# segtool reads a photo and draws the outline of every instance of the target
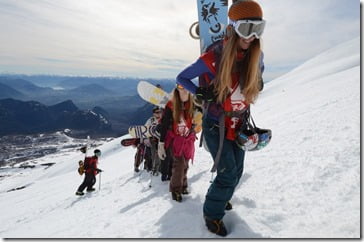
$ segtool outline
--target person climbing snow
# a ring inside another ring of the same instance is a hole
[[[97,168],[98,160],[98,159],[101,155],[101,151],[99,149],[95,149],[94,151],[94,155],[90,157],[85,157],[84,163],[85,177],[82,183],[78,188],[75,194],[80,196],[84,195],[84,190],[87,186],[87,192],[90,192],[95,191],[95,188],[93,187],[96,182],[96,175],[103,171],[102,170]]]
[[[223,222],[225,210],[233,208],[230,201],[243,173],[245,152],[236,142],[237,132],[246,122],[247,114],[251,104],[256,100],[261,89],[261,78],[264,67],[260,41],[265,25],[262,8],[255,0],[237,0],[230,7],[228,11],[229,22],[224,40],[199,57],[197,61],[183,70],[177,77],[177,82],[198,98],[205,102],[207,110],[203,120],[203,137],[214,160],[214,165],[211,171],[218,173],[208,189],[203,207],[203,217],[208,230],[220,236],[226,236],[228,232]],[[208,78],[206,84],[197,86],[190,80],[203,75]]]
[[[167,151],[171,156],[173,160],[172,163],[172,175],[170,179],[170,183],[169,190],[172,195],[172,199],[182,203],[182,195],[185,195],[189,193],[188,189],[187,174],[189,160],[193,160],[194,154],[194,142],[196,139],[196,135],[193,129],[193,113],[194,107],[192,95],[180,85],[177,85],[173,92],[173,97],[166,105],[164,114],[161,121],[160,130],[161,137],[158,146],[158,154],[161,160],[163,160],[167,157]]]

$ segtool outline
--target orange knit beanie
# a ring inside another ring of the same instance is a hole
[[[262,19],[263,15],[263,11],[258,3],[252,0],[236,0],[230,7],[228,13],[229,18],[233,21],[235,21],[243,19]]]

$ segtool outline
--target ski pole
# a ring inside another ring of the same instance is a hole
[[[101,190],[101,176],[102,172],[98,173],[100,174],[99,181],[99,190]]]
[[[152,186],[153,172],[150,172],[150,179],[149,188],[153,187]]]
[[[139,174],[138,184],[139,183],[140,183],[141,178],[141,174],[144,172],[145,168],[145,164],[144,160],[146,149],[145,145],[144,147],[142,157],[142,161],[141,162],[143,166],[142,165],[142,170]]]

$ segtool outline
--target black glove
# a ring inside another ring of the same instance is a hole
[[[196,95],[197,99],[202,100],[209,102],[216,100],[216,96],[214,92],[214,88],[213,85],[208,86],[210,87],[198,87],[196,91]]]
[[[104,171],[100,169],[96,169],[97,173],[103,172]]]

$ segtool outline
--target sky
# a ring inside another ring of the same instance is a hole
[[[155,1],[137,0],[129,1],[107,0],[103,1],[95,0],[57,0],[30,0],[24,1],[0,0],[0,73],[38,74],[138,77],[143,78],[166,78],[174,80],[180,71],[199,57],[199,41],[189,37],[189,28],[197,19],[196,0],[161,0]],[[263,50],[265,54],[265,68],[264,80],[268,81],[283,74],[312,57],[340,43],[360,36],[360,2],[356,0],[306,0],[302,1],[280,0],[259,0],[267,23],[263,39]]]
[[[231,200],[233,209],[226,212],[223,219],[228,231],[227,238],[339,238],[344,239],[361,237],[361,218],[360,129],[360,39],[354,38],[309,60],[292,71],[267,84],[251,110],[257,127],[272,129],[272,141],[262,150],[246,153],[244,172]],[[78,162],[84,155],[74,148],[25,162],[29,165],[35,165],[34,169],[3,167],[0,171],[0,238],[195,238],[209,239],[219,237],[207,231],[204,224],[202,210],[205,195],[210,184],[212,161],[211,155],[203,148],[199,148],[199,140],[195,142],[196,150],[194,163],[190,162],[187,177],[190,194],[183,197],[181,204],[173,201],[168,190],[168,182],[162,182],[159,176],[150,176],[147,172],[134,173],[133,162],[136,148],[119,146],[122,139],[130,136],[124,135],[98,146],[102,153],[98,167],[104,170],[97,178],[96,191],[79,198],[74,193],[84,178],[77,173]],[[40,164],[55,162],[53,166],[46,168]]]

